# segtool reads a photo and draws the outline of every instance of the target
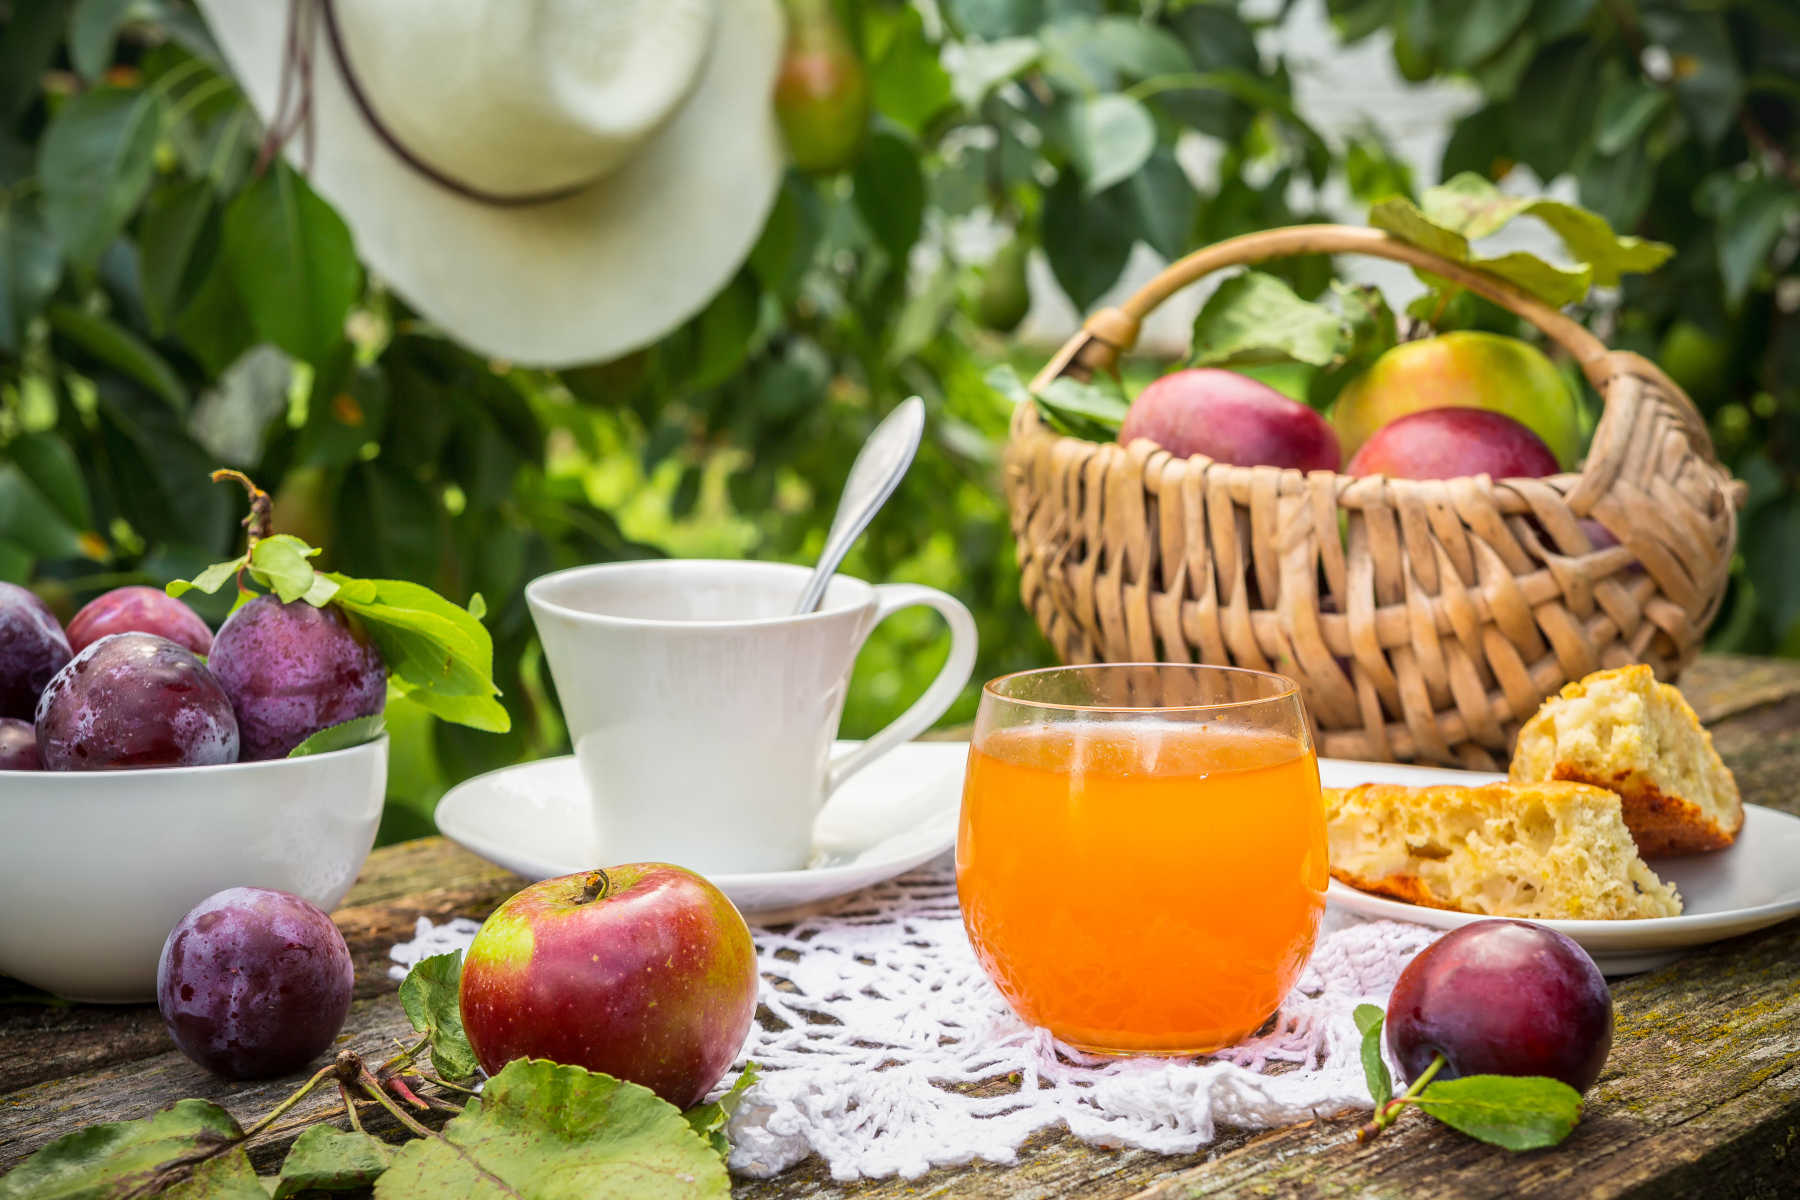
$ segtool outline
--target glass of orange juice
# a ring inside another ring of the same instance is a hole
[[[1109,664],[1042,669],[1004,676],[984,686],[971,745],[955,859],[964,924],[983,967],[1018,1015],[1079,1049],[1105,1053],[1197,1054],[1234,1044],[1254,1032],[1274,1013],[1312,950],[1328,884],[1326,831],[1315,755],[1301,699],[1292,680],[1268,673],[1212,666]]]

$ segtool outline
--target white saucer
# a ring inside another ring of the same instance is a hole
[[[911,742],[895,748],[849,779],[823,810],[815,826],[814,862],[804,870],[708,876],[746,916],[754,915],[766,922],[898,875],[954,847],[967,750],[967,742]],[[436,824],[445,836],[486,859],[528,878],[539,879],[572,873],[614,861],[597,842],[589,821],[586,786],[572,754],[501,769],[462,783],[445,795],[436,808]],[[838,742],[839,752],[859,743]]]
[[[1683,950],[1754,931],[1800,915],[1800,818],[1757,805],[1747,805],[1744,826],[1732,847],[1713,853],[1649,860],[1658,877],[1677,886],[1685,905],[1682,916],[1633,920],[1548,920],[1537,922],[1564,933],[1583,946],[1608,976],[1650,970],[1678,958]],[[1325,786],[1345,787],[1367,782],[1474,785],[1505,779],[1499,774],[1321,759],[1321,777]],[[1408,921],[1448,930],[1483,918],[1478,915],[1435,909],[1360,891],[1333,879],[1327,902],[1360,916]]]

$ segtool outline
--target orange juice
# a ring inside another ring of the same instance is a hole
[[[1101,1051],[1178,1053],[1210,1051],[1240,1041],[1271,1017],[1311,952],[1327,887],[1327,844],[1316,762],[1310,747],[1287,735],[1220,727],[1127,721],[1086,722],[1007,729],[982,737],[970,753],[956,857],[960,900],[966,927],[985,969],[1020,1016],[1076,1046]]]

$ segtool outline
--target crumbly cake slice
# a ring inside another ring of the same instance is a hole
[[[1657,682],[1649,666],[1635,665],[1589,674],[1546,701],[1520,731],[1509,773],[1514,782],[1573,781],[1605,787],[1621,796],[1625,821],[1643,855],[1650,856],[1713,850],[1732,844],[1745,817],[1736,781],[1715,750],[1710,735],[1675,686]]]
[[[1487,915],[1543,919],[1603,919],[1675,916],[1681,912],[1680,896],[1642,861],[1624,823],[1618,796],[1606,790],[1576,783],[1554,782],[1537,784],[1496,783],[1480,787],[1409,787],[1384,783],[1325,790],[1332,875],[1351,886],[1429,906]]]

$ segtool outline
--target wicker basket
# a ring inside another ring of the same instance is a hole
[[[1174,263],[1123,305],[1096,312],[1032,382],[1034,391],[1062,374],[1086,379],[1133,345],[1143,317],[1174,292],[1221,268],[1304,253],[1356,252],[1400,261],[1448,278],[1527,319],[1574,357],[1605,402],[1583,469],[1542,479],[1416,481],[1178,459],[1142,438],[1128,447],[1058,436],[1025,404],[1014,413],[1004,472],[1022,574],[1022,598],[1064,661],[1204,661],[1278,671],[1300,680],[1325,755],[1370,760],[1418,760],[1489,769],[1503,765],[1518,727],[1550,692],[1595,669],[1644,661],[1667,680],[1693,659],[1726,587],[1743,489],[1717,461],[1702,419],[1678,386],[1645,358],[1608,349],[1578,323],[1501,281],[1371,230],[1316,224],[1228,239]],[[1595,547],[1579,521],[1591,517],[1615,535],[1619,545]]]

